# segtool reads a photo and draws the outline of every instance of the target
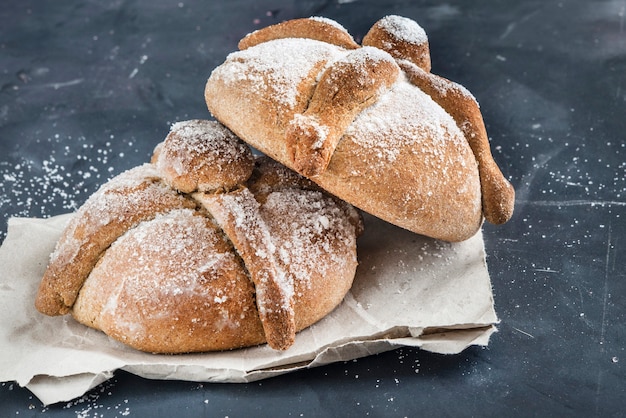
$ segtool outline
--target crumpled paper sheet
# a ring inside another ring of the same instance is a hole
[[[48,219],[10,218],[8,234],[0,250],[0,381],[14,381],[30,390],[45,404],[71,400],[112,377],[115,370],[120,369],[151,379],[171,379],[210,382],[249,382],[305,368],[358,358],[394,349],[401,346],[413,346],[437,353],[455,354],[472,345],[486,345],[497,321],[481,232],[463,243],[445,243],[408,232],[366,215],[366,231],[359,239],[359,265],[353,287],[341,305],[324,319],[298,334],[294,345],[285,352],[275,351],[265,345],[246,349],[205,354],[157,355],[136,351],[109,338],[104,334],[77,323],[71,316],[46,317],[35,310],[34,301],[39,283],[57,239],[71,215],[63,215]]]

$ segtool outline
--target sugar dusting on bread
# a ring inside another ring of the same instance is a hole
[[[427,34],[421,26],[411,19],[395,15],[390,15],[380,19],[377,23],[389,33],[393,34],[397,39],[402,41],[416,44],[423,43],[428,41]]]
[[[303,192],[296,189],[287,189],[282,191],[270,193],[261,209],[263,218],[273,231],[273,235],[276,239],[276,254],[289,273],[293,280],[299,282],[298,287],[310,287],[311,270],[322,276],[343,263],[356,261],[351,259],[346,259],[345,254],[335,254],[333,250],[336,246],[336,242],[340,242],[345,249],[356,245],[354,227],[339,206],[318,191],[309,191]],[[326,258],[329,254],[330,258],[326,264],[319,261]]]
[[[381,162],[394,162],[400,148],[399,143],[403,146],[419,146],[426,152],[436,153],[445,146],[436,143],[446,138],[460,144],[465,141],[462,133],[451,117],[425,93],[411,85],[403,75],[390,92],[383,94],[378,102],[363,111],[346,131],[346,135],[353,135],[358,131],[362,132],[360,143],[366,146],[376,148],[382,158]],[[324,61],[326,68],[338,60],[347,56],[351,53],[335,46],[308,39],[282,39],[257,45],[253,48],[232,53],[227,59],[227,65],[216,68],[212,75],[225,83],[236,85],[242,79],[253,79],[260,96],[270,97],[292,108],[297,99],[298,91],[297,87],[315,66],[315,62]],[[381,24],[391,27],[400,38],[427,40],[424,30],[412,20],[396,16],[390,16],[381,20]],[[387,52],[377,48],[365,46],[361,50],[364,54],[351,54],[351,65],[362,70],[362,78],[367,76],[367,65],[372,64],[367,60],[394,60]],[[291,123],[298,124],[303,117],[299,114],[294,114]],[[416,135],[406,124],[415,127],[426,136]],[[438,87],[445,91],[447,85],[442,81]],[[320,126],[320,138],[325,133]],[[289,50],[289,55],[280,52]],[[426,144],[432,139],[435,144]]]
[[[321,22],[332,26],[338,29],[347,34],[349,34],[347,30],[341,24],[334,20],[325,17],[319,16],[313,16],[308,18],[311,20]]]
[[[132,260],[126,268],[120,291],[108,300],[102,311],[102,315],[110,315],[118,318],[118,324],[125,321],[128,329],[138,331],[143,321],[150,321],[152,306],[161,306],[164,314],[175,314],[178,305],[176,296],[184,294],[194,294],[204,299],[206,307],[227,301],[228,289],[210,286],[211,277],[219,277],[218,273],[222,270],[235,268],[237,262],[232,252],[217,252],[216,247],[221,238],[215,229],[207,226],[207,219],[196,215],[190,210],[175,210],[144,223],[126,233],[113,244],[110,251],[119,254],[126,254],[125,258],[105,257],[105,263],[97,268],[101,270],[115,272],[119,270],[115,263],[127,263]],[[223,326],[237,326],[236,321],[223,316],[219,324]],[[123,291],[127,300],[120,302],[119,294]],[[200,316],[190,320],[193,322],[201,320]]]
[[[125,171],[100,187],[83,205],[70,222],[67,230],[76,232],[63,234],[66,240],[62,240],[51,255],[51,259],[55,260],[61,253],[73,257],[85,242],[83,238],[92,235],[96,230],[112,223],[121,221],[125,214],[138,211],[139,206],[145,205],[146,199],[156,202],[174,199],[178,199],[173,191],[154,179],[158,179],[158,174],[152,165],[144,164],[144,165]],[[124,191],[134,190],[137,192],[124,195]]]
[[[75,317],[88,325],[100,328],[127,344],[140,345],[147,350],[175,351],[180,340],[202,338],[206,329],[221,333],[234,332],[249,315],[246,303],[250,304],[253,292],[241,265],[220,231],[211,221],[194,210],[182,209],[163,214],[128,231],[115,241],[92,273],[93,277],[83,288],[74,310]],[[228,304],[243,305],[238,315]]]
[[[273,98],[281,104],[291,109],[297,104],[297,88],[302,79],[302,74],[308,74],[320,62],[333,61],[341,55],[341,49],[320,41],[308,39],[299,39],[291,38],[268,42],[257,45],[253,48],[235,52],[229,55],[227,59],[231,64],[228,68],[218,67],[213,71],[212,76],[220,79],[227,84],[240,82],[245,80],[251,88],[256,88]],[[293,50],[294,54],[276,54],[276,48],[283,48],[284,44]],[[265,59],[269,54],[276,58],[271,60]]]
[[[173,124],[169,133],[165,140],[156,147],[152,160],[166,184],[174,189],[184,193],[191,193],[195,191],[212,191],[218,189],[229,189],[245,181],[251,174],[254,164],[254,158],[249,148],[227,128],[215,121],[201,120],[190,120]]]
[[[441,103],[440,97],[472,97],[467,90],[449,81],[431,74],[429,43],[425,31],[413,20],[397,16],[389,16],[378,21],[364,37],[360,48],[347,50],[328,40],[325,46],[310,39],[288,39],[284,26],[276,27],[276,37],[272,38],[271,27],[263,33],[265,41],[230,55],[223,64],[214,70],[205,87],[206,104],[213,115],[252,146],[311,179],[322,188],[367,212],[411,231],[447,241],[462,241],[474,235],[481,226],[488,207],[511,202],[510,194],[497,190],[482,203],[482,181],[489,182],[490,176],[483,176],[477,155],[485,161],[488,142],[483,140],[480,147],[473,146],[465,131],[466,117],[475,117],[472,106],[464,106],[456,110]],[[352,97],[352,102],[335,104],[334,99],[343,97],[361,74],[371,80],[380,75],[374,55],[390,58],[401,74],[372,97]],[[422,87],[413,79],[418,76],[408,71],[405,61],[428,74]],[[281,83],[278,93],[262,83],[289,78],[290,83]],[[365,105],[349,115],[345,110],[357,102]],[[290,67],[280,64],[292,58],[302,64]],[[260,87],[244,77],[262,79]],[[350,71],[337,71],[346,61]],[[292,36],[307,35],[300,27]],[[361,63],[358,58],[365,58],[371,50],[372,55]],[[323,59],[317,52],[324,50]]]
[[[382,96],[378,102],[363,111],[346,130],[346,135],[354,138],[362,146],[378,150],[380,158],[379,164],[389,163],[395,161],[401,149],[412,149],[424,154],[426,158],[433,158],[432,164],[443,164],[444,149],[452,143],[457,143],[459,152],[464,151],[462,146],[466,142],[462,133],[450,115],[446,112],[421,90],[414,88],[403,79],[393,86],[390,92]]]
[[[260,215],[260,206],[251,193],[245,189],[237,193],[232,193],[220,195],[219,202],[219,212],[224,211],[227,217],[232,219],[234,223],[234,232],[236,236],[231,236],[235,243],[235,247],[239,247],[240,255],[250,263],[260,260],[268,267],[254,270],[253,274],[261,274],[260,281],[273,280],[278,286],[280,301],[271,301],[279,303],[279,308],[287,311],[292,310],[293,293],[293,283],[285,273],[282,267],[278,266],[275,261],[276,253],[276,246],[271,231],[266,223]],[[271,309],[272,303],[265,298],[266,294],[261,294],[264,290],[264,286],[257,286],[257,298],[259,311],[264,314],[266,309]],[[223,214],[218,213],[213,205],[209,209],[223,227],[229,221]],[[248,255],[244,253],[251,250],[255,253]]]
[[[217,158],[223,164],[216,164],[217,170],[222,170],[230,164],[236,163],[247,151],[247,147],[241,141],[234,141],[235,135],[224,127],[214,122],[204,120],[178,121],[171,126],[171,132],[176,133],[168,137],[172,144],[168,155],[157,163],[157,169],[162,172],[163,162],[168,161],[178,174],[187,174],[191,169],[198,170],[197,164],[205,165],[214,164]],[[214,159],[205,159],[199,162],[191,161],[199,156],[204,156],[209,154],[215,155]]]

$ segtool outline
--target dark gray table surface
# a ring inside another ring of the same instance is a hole
[[[9,216],[46,217],[74,210],[107,178],[147,160],[155,144],[163,139],[172,121],[208,117],[202,94],[207,76],[249,31],[287,19],[315,15],[336,19],[359,40],[376,20],[391,13],[416,19],[429,34],[434,72],[464,84],[480,102],[496,159],[517,190],[516,211],[508,225],[484,227],[487,257],[493,283],[496,309],[501,321],[487,348],[471,347],[459,355],[443,356],[408,348],[247,384],[218,384],[147,380],[122,372],[77,400],[44,407],[30,392],[10,382],[0,384],[1,416],[230,416],[625,416],[626,400],[626,2],[574,0],[490,1],[238,1],[219,2],[147,0],[77,1],[3,0],[0,12],[0,240],[4,239]]]

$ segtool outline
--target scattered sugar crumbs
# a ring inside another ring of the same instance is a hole
[[[103,395],[112,396],[111,388],[115,385],[116,380],[111,380],[104,383],[81,397],[67,403],[63,407],[63,409],[69,409],[73,411],[77,418],[98,417],[106,417],[110,416],[121,417],[129,416],[131,413],[127,398],[121,402],[111,406],[106,406],[101,403],[101,398]]]
[[[84,395],[71,401],[50,406],[45,406],[31,394],[29,400],[28,410],[34,412],[44,413],[56,410],[72,411],[72,415],[78,418],[107,417],[125,417],[131,415],[131,409],[128,404],[128,398],[122,401],[112,405],[104,405],[102,397],[113,395],[111,390],[117,382],[116,379],[112,379],[93,389]],[[7,385],[9,391],[13,390],[16,384],[11,382],[2,382],[2,389]],[[20,416],[19,411],[16,411],[14,416]]]
[[[36,152],[24,147],[19,156],[9,161],[4,158],[0,159],[0,213],[2,224],[0,231],[0,243],[6,236],[7,221],[11,217],[41,217],[45,218],[63,213],[74,212],[102,184],[123,170],[127,164],[119,162],[134,156],[133,161],[148,158],[143,156],[134,157],[139,153],[134,139],[119,139],[110,134],[105,140],[94,141],[83,136],[75,137],[56,134],[48,138],[35,140],[33,146],[38,148]]]

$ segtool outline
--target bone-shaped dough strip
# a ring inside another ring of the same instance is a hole
[[[478,164],[481,186],[483,213],[486,219],[493,224],[502,224],[508,221],[513,214],[515,194],[513,187],[503,175],[491,154],[489,141],[478,104],[472,95],[463,87],[442,77],[427,72],[410,62],[405,61],[400,64],[411,82],[420,88],[449,113],[463,132],[473,152]]]
[[[478,103],[468,91],[458,84],[430,73],[430,59],[427,36],[421,27],[415,22],[407,18],[396,16],[387,16],[377,22],[363,39],[363,44],[371,45],[382,49],[396,58],[412,83],[421,89],[450,114],[464,134],[478,163],[481,186],[483,213],[486,219],[493,224],[501,224],[507,222],[512,215],[514,207],[514,189],[504,177],[492,156],[486,131]]]
[[[238,46],[241,51],[251,47],[271,40],[289,38],[304,38],[322,41],[342,47],[346,49],[357,49],[359,46],[348,32],[335,23],[322,18],[302,18],[287,21],[260,29],[249,34],[240,41]]]
[[[375,102],[384,92],[388,90],[398,77],[400,70],[393,58],[385,52],[373,47],[363,47],[350,53],[342,59],[335,62],[324,72],[314,92],[308,107],[303,114],[296,114],[286,130],[286,144],[296,170],[307,177],[311,177],[321,174],[326,168],[338,143],[346,129],[361,111]]]
[[[274,349],[285,350],[294,343],[296,330],[293,306],[293,285],[275,258],[275,248],[268,229],[260,214],[259,205],[254,196],[246,187],[235,191],[219,194],[197,193],[193,195],[210,213],[229,238],[243,261],[256,288],[256,303],[267,342]]]
[[[69,312],[75,301],[80,289],[102,253],[113,242],[126,231],[143,221],[154,218],[157,214],[180,208],[196,208],[196,203],[180,195],[160,182],[156,172],[148,165],[143,165],[121,174],[107,183],[91,196],[73,217],[58,243],[40,285],[35,304],[36,308],[41,312],[48,315],[61,315]]]

